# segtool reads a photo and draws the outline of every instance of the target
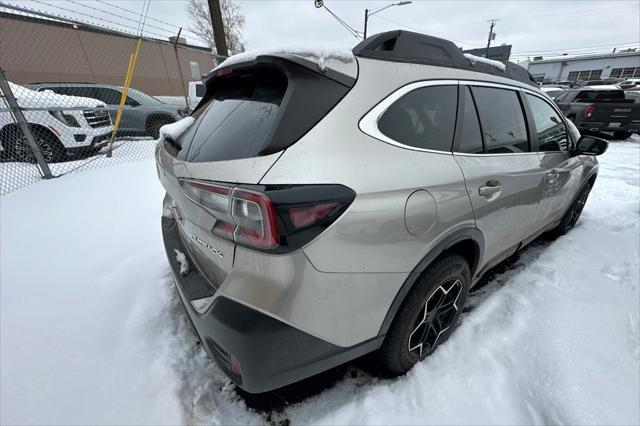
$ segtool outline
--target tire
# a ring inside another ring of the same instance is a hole
[[[590,192],[592,188],[592,183],[587,183],[580,191],[563,217],[559,225],[558,225],[550,231],[551,236],[555,238],[564,235],[574,228],[583,210],[588,198]]]
[[[66,159],[66,151],[64,147],[56,137],[48,131],[38,127],[32,127],[31,131],[36,142],[46,162],[51,163],[63,161]],[[18,130],[9,135],[6,142],[7,149],[11,156],[15,161],[36,164],[36,159],[28,145],[26,137],[23,136],[21,131]]]
[[[441,344],[446,341],[453,331],[461,313],[468,294],[470,282],[470,271],[468,263],[462,256],[455,254],[447,254],[433,262],[425,271],[408,294],[390,327],[386,337],[377,355],[379,360],[391,373],[399,375],[407,372],[418,362],[430,355]]]
[[[153,118],[153,117],[149,119],[148,132],[154,139],[159,139],[159,134],[160,128],[166,124],[170,124],[176,121],[167,117]]]
[[[613,135],[614,139],[619,140],[621,140],[629,138],[632,134],[631,132],[623,131],[614,131]]]

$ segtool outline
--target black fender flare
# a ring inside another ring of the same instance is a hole
[[[475,244],[477,251],[473,264],[469,265],[471,270],[471,276],[473,277],[484,252],[484,237],[480,230],[474,227],[469,227],[455,231],[437,243],[419,263],[414,268],[405,280],[389,308],[379,331],[379,336],[386,334],[403,302],[411,289],[422,275],[429,265],[448,249],[461,242],[470,240]]]
[[[584,178],[578,190],[572,198],[571,201],[565,209],[558,223],[562,220],[573,205],[575,201],[587,184],[592,180],[594,185],[597,178],[599,169],[597,167],[588,174],[586,178]]]

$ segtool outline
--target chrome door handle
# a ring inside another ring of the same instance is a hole
[[[481,186],[478,191],[479,195],[483,197],[490,197],[500,192],[501,191],[501,187],[499,182],[494,180],[491,180],[487,182],[485,186]]]

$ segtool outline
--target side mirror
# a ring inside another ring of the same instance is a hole
[[[578,155],[593,155],[597,156],[605,153],[608,147],[608,142],[603,139],[591,136],[585,136],[581,136],[577,143],[574,153]]]

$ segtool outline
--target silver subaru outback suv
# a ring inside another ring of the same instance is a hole
[[[606,141],[580,135],[521,67],[465,55],[450,41],[410,32],[394,31],[372,36],[353,48],[353,57],[333,56],[314,61],[304,54],[278,53],[233,58],[212,71],[206,80],[206,94],[192,115],[194,123],[181,133],[167,132],[157,148],[157,172],[166,192],[162,225],[165,246],[180,297],[202,345],[236,385],[251,393],[265,392],[306,378],[375,350],[383,366],[399,375],[433,352],[453,331],[470,289],[486,271],[547,231],[563,235],[575,225],[599,171],[595,156],[606,151]]]

